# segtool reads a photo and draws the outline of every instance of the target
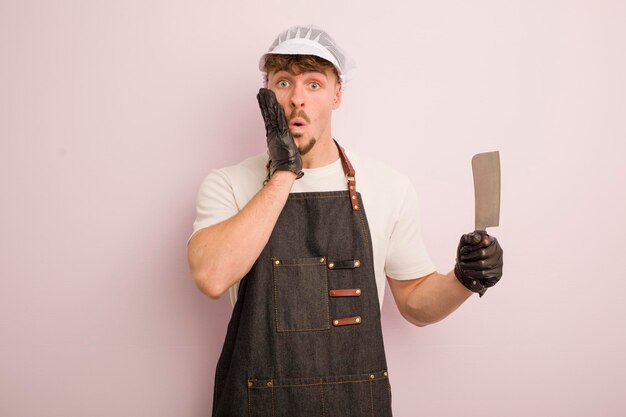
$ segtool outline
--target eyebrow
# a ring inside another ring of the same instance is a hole
[[[316,71],[308,71],[297,73],[297,74],[290,71],[284,70],[280,70],[276,72],[275,72],[273,76],[275,77],[277,76],[281,76],[282,73],[288,74],[293,77],[295,77],[301,75],[305,75],[307,78],[306,74],[311,74],[313,75],[310,75],[314,77],[318,75],[322,77],[326,80],[328,80],[328,76],[324,73]]]

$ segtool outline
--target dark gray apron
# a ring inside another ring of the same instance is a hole
[[[357,417],[391,417],[391,397],[380,320],[380,310],[374,271],[371,237],[361,198],[356,189],[353,170],[342,149],[338,146],[350,191],[291,193],[266,246],[248,274],[242,279],[222,352],[216,369],[213,411],[213,417]]]

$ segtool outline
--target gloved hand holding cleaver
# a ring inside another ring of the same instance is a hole
[[[503,252],[496,238],[487,234],[486,228],[499,226],[500,198],[500,160],[498,151],[475,154],[472,159],[475,197],[475,231],[462,236],[457,251],[457,257],[454,271],[457,278],[466,288],[482,296],[488,288],[496,284],[502,276],[503,260]]]

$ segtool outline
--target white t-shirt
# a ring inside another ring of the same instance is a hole
[[[381,305],[384,298],[386,276],[399,280],[420,278],[436,271],[424,246],[421,235],[419,206],[417,196],[412,185],[406,176],[374,160],[345,151],[355,170],[357,190],[361,195],[372,239],[375,273],[379,298]],[[267,153],[263,153],[247,159],[236,165],[211,171],[202,183],[197,196],[197,217],[193,226],[193,233],[228,219],[244,207],[261,188],[266,176]],[[304,170],[304,176],[294,183],[291,193],[347,190],[347,184],[340,159],[324,167]],[[235,304],[238,287],[238,283],[229,289],[231,300]]]

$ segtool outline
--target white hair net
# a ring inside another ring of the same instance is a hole
[[[312,55],[320,57],[332,63],[336,68],[343,86],[349,80],[353,71],[356,67],[354,63],[325,31],[313,25],[305,26],[293,26],[279,34],[270,47],[267,53],[262,56],[259,63],[259,70],[264,71],[266,56],[270,54],[303,55]]]

